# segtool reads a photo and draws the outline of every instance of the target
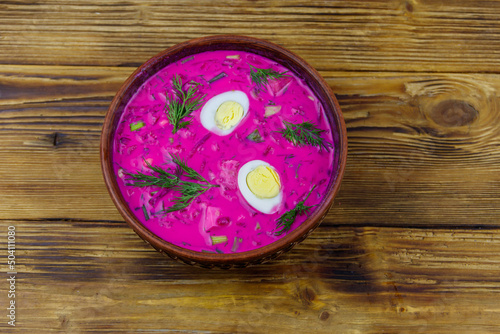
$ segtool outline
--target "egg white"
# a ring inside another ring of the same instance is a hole
[[[249,108],[249,101],[248,97],[244,92],[235,90],[233,91],[228,91],[217,95],[213,97],[205,103],[200,113],[200,120],[202,125],[208,130],[218,135],[223,136],[229,135],[241,122],[245,117],[248,112]],[[233,101],[238,103],[242,106],[243,110],[243,115],[237,124],[230,128],[225,130],[220,129],[215,122],[215,114],[220,105],[227,101]]]
[[[278,195],[272,198],[263,199],[256,196],[248,187],[246,179],[248,174],[249,173],[256,168],[261,165],[268,166],[274,169],[275,168],[265,161],[259,160],[253,160],[248,162],[241,167],[238,172],[238,186],[241,193],[244,198],[248,203],[251,206],[255,209],[265,214],[271,214],[277,211],[282,201],[283,196],[281,189]]]

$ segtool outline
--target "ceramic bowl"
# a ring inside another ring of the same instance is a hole
[[[106,186],[114,203],[128,225],[144,240],[160,252],[176,260],[181,261],[187,264],[210,268],[215,267],[225,268],[242,267],[271,260],[288,251],[308,236],[321,222],[327,213],[339,189],[346,163],[347,149],[347,140],[345,124],[339,105],[329,86],[316,70],[298,56],[282,47],[267,41],[245,36],[224,35],[204,37],[192,40],[173,46],[161,52],[141,65],[123,84],[114,98],[106,115],[102,130],[100,154],[102,170]],[[268,245],[246,252],[225,254],[198,252],[180,247],[161,239],[146,228],[136,217],[125,201],[119,189],[117,178],[113,169],[113,139],[117,124],[129,100],[146,80],[167,65],[190,55],[212,50],[233,50],[251,52],[271,59],[291,70],[305,81],[316,95],[322,104],[334,136],[334,168],[323,202],[309,214],[307,220],[280,239]]]

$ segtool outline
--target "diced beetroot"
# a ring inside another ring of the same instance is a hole
[[[137,145],[132,145],[128,147],[127,150],[127,154],[130,155],[137,147]]]
[[[213,228],[217,227],[221,227],[229,225],[231,223],[231,219],[228,217],[220,217],[221,213],[220,209],[221,208],[208,206],[205,212],[204,229],[206,232],[210,232]]]
[[[118,150],[119,153],[122,154],[128,149],[129,145],[130,139],[125,137],[121,137],[119,141]]]
[[[170,156],[171,154],[178,155],[184,152],[184,147],[183,149],[182,145],[178,145],[174,146],[170,146],[163,148],[162,146],[161,150],[165,157],[166,156]]]
[[[266,156],[270,153],[274,152],[274,149],[270,146],[269,145],[263,153],[264,156]]]
[[[239,168],[240,162],[236,160],[224,160],[222,161],[221,162],[221,167],[226,170],[230,170],[235,171]]]
[[[208,133],[197,142],[193,147],[189,155],[189,158],[193,156],[194,154],[198,152],[204,143],[210,138],[211,134],[212,133]]]
[[[220,162],[220,178],[219,184],[225,188],[231,190],[237,189],[237,174],[240,162],[236,160],[224,160]]]
[[[292,80],[292,77],[287,76],[285,77],[279,78],[277,79],[269,80],[269,84],[268,84],[272,95],[275,96],[279,96],[283,94],[286,90],[290,84]]]
[[[217,218],[216,222],[218,226],[226,226],[230,224],[231,222],[230,218],[228,217],[220,217],[218,218]]]
[[[208,206],[206,210],[206,213],[204,223],[204,229],[207,233],[208,232],[213,228],[218,226],[217,221],[220,215],[220,208]]]
[[[148,202],[151,206],[152,208],[156,208],[161,202],[163,199],[163,197],[167,194],[169,190],[164,188],[161,188],[155,195],[150,198]]]
[[[154,113],[150,113],[146,115],[148,123],[151,125],[155,125],[158,120],[159,117],[160,116]]]

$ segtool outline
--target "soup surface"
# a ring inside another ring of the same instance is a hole
[[[114,137],[113,159],[115,172],[120,189],[130,208],[141,223],[158,236],[176,245],[196,251],[226,253],[246,251],[261,247],[273,242],[301,224],[322,200],[332,174],[334,149],[333,137],[321,104],[304,82],[288,69],[262,56],[240,51],[214,51],[197,54],[166,66],[144,83],[127,104]]]

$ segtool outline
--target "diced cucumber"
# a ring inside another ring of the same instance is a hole
[[[211,236],[212,244],[213,245],[215,245],[225,243],[229,240],[228,239],[226,235],[221,235],[223,236]]]
[[[247,136],[247,139],[254,142],[259,143],[264,141],[264,140],[261,135],[258,129],[255,129],[254,131]]]
[[[140,129],[145,126],[145,123],[141,121],[139,121],[135,123],[131,123],[130,126],[130,130],[132,131],[136,131]]]

